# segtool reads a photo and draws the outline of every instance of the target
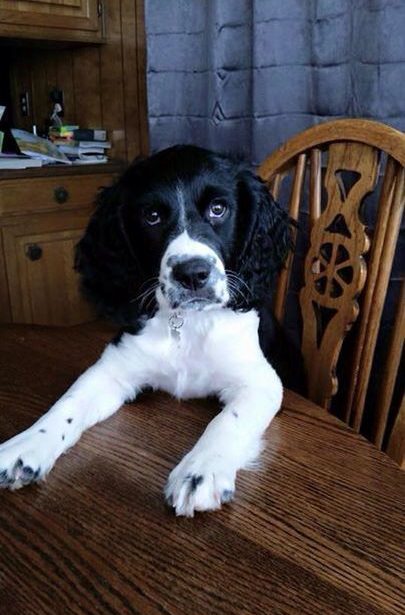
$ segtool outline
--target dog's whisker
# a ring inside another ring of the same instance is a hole
[[[225,272],[228,278],[234,280],[239,283],[243,285],[249,293],[251,295],[252,295],[252,291],[251,290],[245,281],[237,274],[231,270],[225,270]]]
[[[159,281],[159,277],[157,276],[152,276],[146,280],[140,285],[139,290],[140,290],[147,285],[153,283],[153,282],[157,282]]]
[[[230,287],[229,290],[230,298],[233,303],[234,301],[237,306],[238,304],[238,300],[234,289]]]
[[[145,310],[148,310],[152,303],[155,298],[154,294],[152,294],[149,299],[144,306]]]
[[[147,298],[150,294],[155,292],[158,286],[158,283],[154,283],[151,288],[146,289],[143,293],[139,294],[133,298],[130,302],[132,303],[138,301],[140,302],[140,307],[142,307],[142,305]]]
[[[147,288],[142,292],[140,292],[139,296],[142,296],[143,293],[148,291],[150,286],[151,285],[155,285],[159,282],[159,278],[158,276],[154,276],[149,278],[142,283],[139,288],[139,291],[143,291],[141,290],[146,286]]]
[[[149,293],[144,296],[140,304],[140,308],[141,307],[148,305],[150,302],[155,296],[155,292],[157,288],[157,284],[154,288],[150,289]]]
[[[236,293],[240,294],[241,300],[239,300],[239,301],[243,300],[248,303],[248,299],[246,296],[238,286],[235,280],[231,279],[233,278],[228,278],[228,287],[229,289],[234,291],[233,300],[237,301],[237,298]]]

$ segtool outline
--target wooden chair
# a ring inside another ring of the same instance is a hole
[[[317,125],[292,138],[265,160],[258,171],[276,200],[282,203],[287,197],[290,216],[297,221],[307,202],[309,246],[306,254],[302,286],[298,296],[302,320],[302,349],[309,379],[309,398],[329,410],[338,388],[338,361],[346,334],[355,322],[350,335],[350,373],[340,384],[345,392],[339,391],[339,402],[342,418],[357,431],[364,430],[364,411],[379,329],[404,207],[405,134],[377,122],[358,119],[344,119]],[[369,436],[380,449],[383,445],[400,464],[405,465],[405,408],[403,403],[392,430],[386,426],[392,424],[393,400],[403,393],[403,383],[399,377],[405,330],[405,286],[403,280],[392,336],[385,355],[378,393],[373,404],[373,416],[367,415]],[[284,318],[287,294],[294,257],[291,255],[279,278],[274,305],[276,315],[281,322]],[[375,193],[378,207],[374,230],[370,232],[363,220],[363,209],[370,200],[369,193]]]

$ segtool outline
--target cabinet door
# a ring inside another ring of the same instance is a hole
[[[46,325],[69,325],[81,323],[94,319],[94,315],[90,307],[79,293],[79,278],[73,267],[75,246],[82,235],[88,218],[81,213],[75,215],[69,217],[61,215],[38,216],[36,220],[7,227],[3,229],[4,246],[12,319],[16,323],[26,323]]]
[[[98,36],[101,32],[102,21],[101,17],[103,5],[101,0],[0,0],[0,33],[7,35],[8,31],[12,36],[14,28],[14,35],[29,35],[31,29],[34,38],[42,37],[47,38],[63,39],[63,31],[74,31],[67,39],[75,38],[74,32],[76,31],[78,39]],[[34,31],[39,28],[38,32]]]

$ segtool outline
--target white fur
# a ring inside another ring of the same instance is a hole
[[[216,296],[221,300],[221,305],[226,305],[230,298],[226,279],[224,266],[222,261],[213,249],[206,244],[191,238],[186,229],[170,242],[162,258],[159,279],[160,284],[157,293],[158,302],[161,307],[166,309],[170,308],[166,295],[161,289],[163,283],[167,291],[174,286],[171,280],[171,272],[172,268],[169,263],[171,257],[181,257],[186,255],[188,258],[197,257],[203,257],[211,259],[217,272],[217,280],[214,287]],[[206,306],[205,309],[210,309],[210,306]]]
[[[184,194],[184,190],[183,186],[181,182],[179,182],[176,189],[177,201],[179,208],[178,221],[180,229],[185,229],[187,224],[186,217],[186,207]]]
[[[142,331],[136,336],[124,334],[118,346],[108,345],[98,362],[85,372],[57,403],[30,428],[0,446],[0,486],[19,487],[32,481],[32,472],[37,480],[47,474],[59,456],[76,443],[83,431],[114,413],[129,398],[134,398],[145,385],[166,391],[181,399],[217,395],[225,406],[210,423],[194,447],[170,474],[165,490],[166,496],[178,515],[193,516],[195,510],[213,510],[232,498],[237,470],[245,466],[259,454],[262,434],[280,407],[282,396],[282,383],[263,355],[258,340],[258,317],[255,311],[240,314],[225,307],[216,307],[209,310],[183,312],[184,321],[179,337],[174,335],[169,326],[170,311],[160,296],[160,308],[156,315],[147,321]],[[163,268],[169,255],[181,253],[183,248],[192,254],[210,251],[223,267],[221,261],[209,247],[192,240],[184,233],[171,243],[162,261]],[[4,480],[5,475],[12,479],[8,482]]]

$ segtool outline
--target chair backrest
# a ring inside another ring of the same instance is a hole
[[[345,335],[357,319],[351,342],[351,370],[345,384],[342,417],[357,431],[361,430],[366,398],[381,319],[404,207],[405,135],[390,127],[369,120],[347,119],[317,125],[292,138],[265,160],[258,171],[276,200],[282,200],[287,185],[289,214],[296,222],[304,206],[308,214],[309,242],[299,300],[303,324],[302,335],[302,348],[309,381],[309,398],[327,409],[338,389],[336,369]],[[370,437],[380,448],[385,441],[387,424],[394,393],[397,398],[398,374],[403,349],[405,318],[405,289],[403,281],[394,329],[386,356],[377,398]],[[293,259],[291,254],[286,267],[280,274],[274,305],[276,316],[283,321]],[[369,193],[375,193],[378,207],[374,230],[370,232],[364,220],[364,205],[370,201]],[[397,445],[395,455],[398,461],[402,462],[405,446]],[[402,422],[398,418],[395,429],[399,429]],[[397,442],[404,442],[397,432]]]

